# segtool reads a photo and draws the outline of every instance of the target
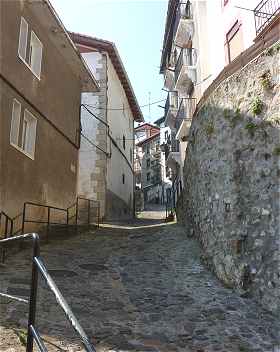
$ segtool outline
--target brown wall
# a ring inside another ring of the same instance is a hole
[[[5,77],[9,81],[20,90],[21,93],[30,101],[74,142],[77,142],[77,131],[79,128],[79,122],[77,118],[80,107],[80,83],[72,71],[49,38],[52,33],[40,25],[38,18],[34,16],[31,10],[34,5],[28,6],[26,1],[1,1],[1,27],[2,57],[0,57],[0,71]],[[23,16],[43,44],[43,52],[41,74],[41,79],[39,80],[18,56],[18,46],[21,16]]]
[[[33,201],[65,208],[74,202],[76,195],[77,172],[71,171],[71,163],[75,166],[77,171],[78,148],[77,132],[79,128],[81,87],[79,81],[56,48],[48,38],[51,33],[47,33],[29,9],[26,1],[0,1],[1,26],[0,31],[0,151],[0,210],[5,210],[11,217],[21,213],[24,201]],[[15,97],[22,105],[22,109],[27,108],[37,119],[37,128],[34,161],[9,143],[13,101]],[[38,80],[18,56],[18,44],[21,14],[25,18],[43,44],[43,52],[41,76],[41,80]],[[34,105],[34,110],[30,103]]]

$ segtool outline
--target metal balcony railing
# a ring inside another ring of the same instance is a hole
[[[192,119],[193,114],[196,108],[196,98],[182,98],[180,102],[179,108],[176,117],[176,119],[181,121],[184,120],[188,119]]]
[[[255,21],[256,35],[258,35],[275,17],[279,12],[280,14],[280,0],[262,0],[254,10]]]
[[[179,140],[176,139],[175,134],[171,136],[171,146],[170,151],[173,152],[179,152],[179,142],[180,144]]]
[[[188,2],[180,2],[180,3],[177,8],[176,13],[176,15],[174,25],[174,34],[176,33],[181,19],[193,19],[193,16],[192,5],[190,1],[186,1]]]
[[[175,77],[175,83],[177,82],[179,75],[183,67],[183,65],[188,66],[192,66],[196,65],[197,61],[197,59],[196,50],[193,48],[182,48],[176,64],[175,69],[174,75]]]
[[[169,92],[166,100],[165,107],[165,117],[166,117],[168,113],[170,108],[175,109],[179,108],[178,107],[178,94],[179,93],[171,91],[173,92]]]

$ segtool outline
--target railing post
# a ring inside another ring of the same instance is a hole
[[[99,227],[100,221],[100,203],[98,203],[97,212],[97,226],[99,229],[100,225]]]
[[[5,234],[4,238],[7,238],[8,236],[8,224],[9,220],[7,216],[5,216],[5,231],[4,229],[5,233],[4,236]]]
[[[12,218],[10,221],[11,225],[10,223],[10,234],[12,237],[13,233],[14,225],[14,221]]]
[[[90,201],[88,198],[88,227],[90,224]]]
[[[47,243],[49,239],[49,235],[50,223],[50,207],[48,207],[47,223]]]
[[[23,211],[22,226],[22,230],[21,234],[23,235],[24,233],[25,221],[26,207],[26,203],[24,203]]]
[[[77,196],[76,203],[76,208],[75,221],[76,227],[78,224],[78,215],[79,207],[78,209],[79,205],[79,199]]]
[[[69,209],[67,207],[67,225],[69,225]]]
[[[26,352],[32,352],[33,350],[33,341],[32,326],[35,327],[36,309],[37,293],[38,279],[38,269],[35,260],[35,258],[39,256],[40,255],[39,240],[38,236],[34,234],[33,243],[33,248],[32,267],[32,271],[31,286],[29,304],[28,330]]]

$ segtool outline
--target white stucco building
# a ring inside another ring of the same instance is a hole
[[[264,28],[269,18],[274,19],[272,15],[279,11],[279,3],[271,0],[266,1],[254,0],[199,0],[186,1],[179,0],[169,0],[162,54],[160,71],[164,76],[164,88],[169,91],[165,108],[165,124],[171,128],[171,141],[170,152],[167,162],[172,168],[173,172],[177,174],[177,179],[183,183],[182,172],[188,140],[188,133],[194,111],[198,102],[207,88],[226,66],[245,50],[253,44],[256,37]]]
[[[134,182],[133,161],[134,139],[134,121],[143,122],[143,117],[132,87],[120,57],[114,43],[107,41],[78,34],[71,33],[72,38],[78,49],[100,84],[101,91],[97,94],[85,93],[82,97],[81,120],[81,146],[79,156],[79,162],[78,193],[82,196],[100,201],[102,218],[111,219],[127,218],[132,216],[134,212]]]

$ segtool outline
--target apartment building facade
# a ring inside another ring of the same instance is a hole
[[[0,1],[1,22],[0,93],[1,116],[0,121],[0,210],[5,211],[11,218],[22,212],[23,203],[27,201],[52,205],[65,208],[75,201],[77,188],[77,171],[78,153],[80,142],[80,102],[82,91],[98,91],[98,85],[74,46],[60,20],[48,0],[39,0],[35,2],[23,1]]]
[[[134,141],[134,121],[143,122],[143,117],[132,87],[119,54],[115,45],[111,42],[75,33],[69,33],[81,54],[100,83],[100,93],[86,93],[82,94],[81,127],[81,147],[79,155],[79,168],[78,191],[80,195],[98,200],[101,206],[101,217],[108,219],[130,218],[134,211],[134,176],[133,163]]]
[[[166,166],[165,149],[162,148],[163,138],[167,139],[169,137],[168,128],[163,127],[161,123],[157,126],[149,123],[145,123],[135,128],[135,139],[136,143],[135,150],[135,168],[136,186],[142,190],[145,204],[148,203],[159,203],[163,204],[166,197],[166,190],[171,187],[171,182],[168,176],[169,172],[169,168]]]
[[[188,134],[194,112],[197,104],[205,91],[224,68],[246,49],[252,45],[261,35],[268,21],[273,21],[275,14],[279,13],[279,2],[270,0],[249,0],[245,3],[241,0],[195,0],[189,1],[169,0],[164,36],[160,70],[164,77],[164,89],[168,91],[165,109],[165,124],[171,128],[171,144],[169,156],[167,162],[172,168],[175,177],[183,183],[182,172],[188,140]]]

